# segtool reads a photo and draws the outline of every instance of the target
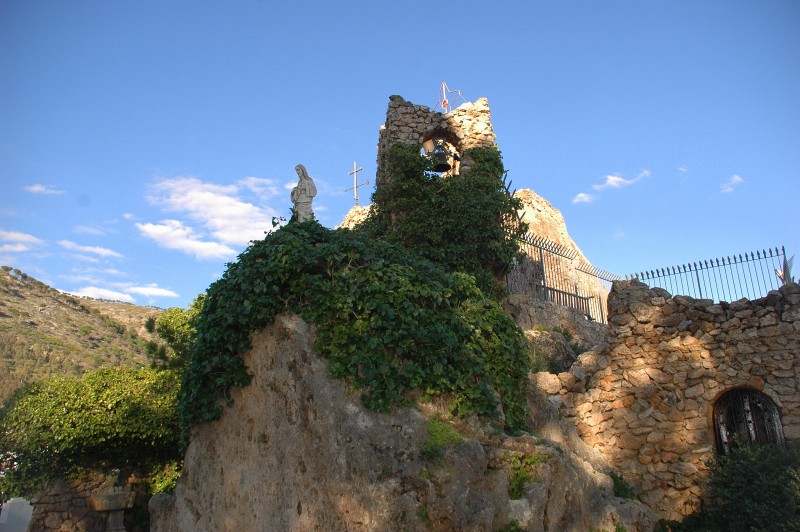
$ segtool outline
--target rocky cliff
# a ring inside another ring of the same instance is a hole
[[[613,497],[610,478],[602,472],[603,464],[557,417],[546,399],[535,408],[539,425],[551,439],[526,434],[515,437],[504,436],[475,420],[457,423],[441,416],[448,409],[429,403],[383,415],[365,409],[344,382],[331,379],[325,361],[313,352],[314,329],[295,316],[285,314],[253,338],[253,348],[243,357],[253,378],[250,386],[232,390],[233,405],[216,421],[196,427],[185,457],[184,472],[173,495],[160,495],[150,501],[152,531],[324,530],[497,530],[515,523],[523,530],[574,530],[605,529],[650,530],[653,524],[650,512],[640,503]],[[433,429],[442,425],[450,432],[442,439]],[[531,392],[533,402],[544,396]]]

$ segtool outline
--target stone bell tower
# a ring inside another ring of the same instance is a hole
[[[452,174],[460,174],[468,170],[472,163],[469,157],[464,155],[465,151],[471,148],[490,147],[495,145],[495,137],[491,122],[488,100],[483,97],[472,103],[466,103],[447,113],[432,111],[427,106],[415,105],[396,95],[391,97],[387,111],[386,121],[381,127],[379,135],[376,186],[380,187],[387,177],[385,173],[385,156],[390,146],[396,143],[423,145],[433,153],[434,145],[438,155],[446,158]]]

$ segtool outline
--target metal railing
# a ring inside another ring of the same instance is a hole
[[[590,320],[607,323],[606,309],[607,295],[613,281],[623,278],[584,262],[576,250],[562,246],[554,242],[528,233],[519,239],[521,249],[525,255],[525,259],[519,263],[507,277],[509,293],[529,295],[538,300],[548,301],[578,310]]]
[[[686,264],[631,274],[627,278],[634,278],[653,287],[663,288],[673,295],[684,295],[699,299],[709,299],[715,301],[734,301],[742,298],[755,299],[765,296],[769,291],[779,288],[782,283],[775,271],[782,271],[786,251],[783,247],[764,250]]]

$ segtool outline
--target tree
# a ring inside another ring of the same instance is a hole
[[[130,466],[148,468],[179,460],[179,431],[176,406],[180,380],[176,372],[144,368],[137,370],[118,366],[101,369],[78,378],[57,376],[40,382],[30,383],[19,389],[0,412],[0,468],[0,491],[9,496],[31,496],[49,479],[66,476],[82,468],[96,468]]]
[[[173,369],[182,369],[187,365],[193,341],[195,337],[197,319],[205,304],[205,294],[199,294],[187,309],[175,307],[169,309],[160,314],[157,318],[149,318],[145,324],[147,330],[158,335],[167,345],[153,341],[147,343],[146,350],[155,366]]]

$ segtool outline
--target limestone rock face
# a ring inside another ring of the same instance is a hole
[[[357,205],[352,207],[345,216],[341,224],[337,228],[341,228],[352,229],[364,221],[369,214],[372,205],[364,206],[359,206]]]
[[[503,302],[503,308],[520,328],[529,333],[539,325],[543,324],[568,330],[575,340],[587,347],[594,346],[608,341],[608,327],[604,324],[586,320],[584,316],[578,310],[546,301],[539,301],[522,294],[511,294]]]
[[[521,200],[523,205],[518,214],[523,221],[528,224],[528,236],[520,246],[526,257],[517,263],[507,277],[509,294],[526,296],[533,301],[552,301],[581,311],[582,319],[601,322],[606,322],[606,300],[610,283],[599,278],[612,279],[616,277],[592,266],[569,235],[562,214],[547,201],[529,188],[515,191],[515,197]]]
[[[644,505],[615,498],[601,463],[592,464],[566,446],[558,450],[549,440],[528,435],[514,437],[491,435],[491,431],[470,432],[467,425],[455,425],[463,440],[446,448],[438,458],[423,457],[421,451],[428,437],[426,417],[417,409],[405,408],[386,415],[366,410],[343,382],[330,378],[326,363],[313,352],[313,328],[294,316],[280,315],[275,323],[253,337],[253,347],[243,358],[253,376],[251,386],[232,390],[233,405],[216,421],[196,427],[185,457],[184,472],[173,495],[160,495],[150,500],[152,532],[271,530],[356,530],[385,531],[403,530],[478,531],[502,529],[513,521],[524,530],[563,530],[613,529],[617,523],[629,530],[652,530],[652,515]],[[509,495],[509,480],[514,474],[514,456],[540,456],[520,494]],[[557,430],[550,435],[568,441],[580,439]]]
[[[584,262],[589,262],[569,235],[563,215],[545,199],[530,189],[519,189],[513,195],[522,201],[523,207],[518,213],[524,222],[529,223],[529,233],[547,239],[563,247],[574,251],[578,254],[578,258]]]

